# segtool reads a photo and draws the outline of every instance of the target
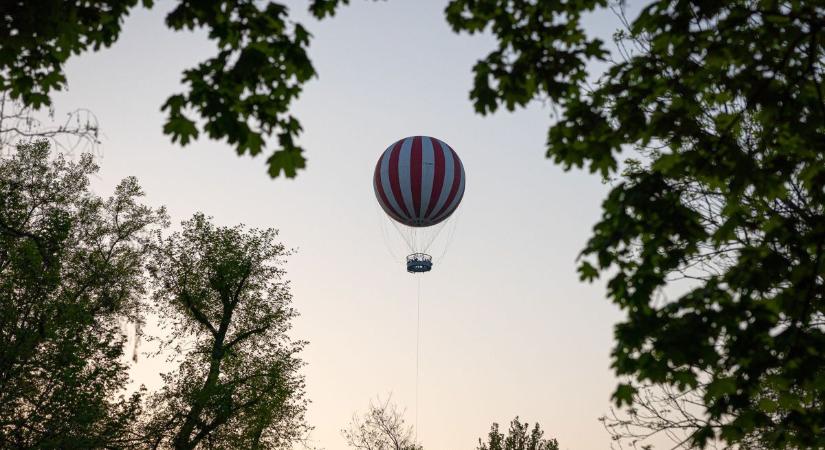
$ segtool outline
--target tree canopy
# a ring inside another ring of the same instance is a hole
[[[511,422],[506,435],[500,431],[498,423],[493,423],[489,432],[486,441],[480,438],[477,450],[559,450],[559,446],[556,439],[544,439],[544,432],[537,422],[531,430],[529,423],[522,423],[517,416]]]
[[[825,271],[825,106],[822,83],[825,11],[816,1],[711,1],[662,0],[650,2],[617,38],[634,46],[617,61],[609,58],[605,44],[582,29],[582,14],[608,6],[607,0],[516,2],[500,0],[452,0],[446,14],[455,31],[492,32],[500,45],[474,67],[475,81],[471,96],[479,113],[492,113],[502,106],[512,109],[542,97],[560,106],[561,115],[549,130],[546,155],[566,168],[584,167],[617,180],[603,205],[603,214],[582,254],[580,273],[584,281],[607,275],[608,296],[626,312],[626,319],[617,325],[612,365],[620,376],[689,390],[702,384],[704,411],[712,419],[690,436],[697,446],[717,437],[734,444],[756,429],[764,430],[764,438],[774,447],[821,447],[825,428],[825,310],[823,278]],[[587,83],[586,63],[593,60],[607,61],[609,68],[596,84]],[[677,277],[692,281],[688,292],[670,297],[665,289]],[[614,393],[617,403],[630,403],[635,391],[632,384],[621,384]],[[618,154],[630,151],[634,156],[622,164]]]
[[[369,409],[362,415],[354,414],[349,426],[342,430],[342,434],[350,448],[361,450],[422,450],[423,448],[417,440],[416,431],[412,425],[407,425],[404,416],[404,412],[392,400],[390,396],[383,400],[377,399],[376,403],[370,402]]]
[[[653,0],[616,36],[624,52],[614,59],[604,42],[588,34],[581,22],[586,14],[612,6],[608,0],[451,0],[445,17],[456,32],[491,33],[498,46],[475,65],[471,99],[480,114],[521,107],[536,99],[552,101],[561,113],[548,131],[547,156],[566,168],[586,168],[614,181],[603,207],[603,214],[583,252],[578,272],[585,281],[607,276],[607,295],[626,313],[617,327],[612,360],[617,374],[632,381],[618,386],[613,397],[620,404],[632,403],[638,383],[663,385],[689,392],[701,387],[702,407],[709,420],[689,436],[696,446],[718,438],[734,445],[760,429],[762,442],[773,447],[825,447],[825,216],[825,94],[822,87],[825,10],[819,2],[796,0]],[[180,1],[166,20],[173,30],[205,28],[219,49],[217,55],[184,72],[185,92],[170,96],[163,107],[168,115],[164,131],[184,146],[201,133],[230,142],[239,153],[260,154],[266,137],[276,135],[279,148],[268,159],[271,176],[293,176],[306,162],[295,139],[302,128],[287,108],[315,72],[306,54],[310,34],[300,24],[289,22],[284,5],[243,0]],[[49,105],[50,93],[65,86],[63,64],[70,55],[114,43],[123,19],[138,1],[41,1],[0,3],[0,89],[27,106]],[[344,0],[312,0],[310,10],[318,17],[331,16]],[[593,83],[586,70],[592,61],[606,62],[608,70]],[[667,289],[676,278],[689,281],[687,292],[671,295]]]
[[[184,449],[204,448],[228,448],[285,449],[303,438],[308,429],[304,421],[305,406],[303,377],[299,372],[302,362],[297,356],[305,342],[291,340],[286,334],[296,313],[290,306],[291,296],[282,265],[289,251],[275,240],[277,231],[215,226],[207,217],[198,214],[182,224],[183,230],[158,241],[149,269],[155,286],[154,298],[158,313],[172,329],[163,339],[165,347],[171,349],[179,362],[178,370],[164,374],[165,386],[150,399],[149,447]]]
[[[184,71],[182,81],[187,90],[169,96],[162,108],[167,115],[163,130],[175,142],[186,145],[202,134],[216,140],[225,140],[240,154],[258,155],[267,147],[267,138],[274,137],[278,144],[267,159],[269,175],[293,177],[306,165],[303,150],[295,141],[302,129],[299,121],[289,113],[289,107],[301,92],[302,86],[317,74],[306,52],[311,36],[303,25],[290,19],[286,5],[278,2],[259,2],[251,0],[191,1],[180,0],[166,18],[166,25],[175,31],[205,29],[217,48],[217,54]],[[119,38],[125,18],[136,6],[154,7],[154,0],[97,0],[89,1],[35,0],[22,2],[3,2],[0,6],[0,91],[8,94],[11,101],[20,101],[23,108],[49,106],[53,93],[68,87],[63,65],[71,56],[110,46]],[[313,0],[309,9],[319,18],[333,13],[339,1]]]
[[[98,170],[91,156],[84,153],[77,162],[50,153],[48,141],[20,145],[11,157],[0,159],[0,417],[0,448],[250,448],[287,449],[306,436],[303,363],[297,355],[306,343],[288,338],[292,318],[296,316],[283,264],[289,253],[276,239],[277,231],[216,226],[200,213],[182,224],[182,231],[165,236],[166,210],[149,208],[140,202],[143,194],[135,178],[124,179],[108,199],[91,193],[88,178]],[[127,333],[123,324],[134,324],[138,340],[149,309],[169,331],[149,338],[161,342],[160,354],[171,355],[179,367],[163,375],[164,387],[149,394],[142,386],[128,395]]]
[[[140,411],[139,396],[119,397],[128,380],[123,360],[125,337],[121,331],[121,321],[141,322],[140,306],[145,293],[143,263],[148,253],[151,232],[164,225],[165,213],[140,204],[142,193],[135,178],[124,179],[107,200],[89,192],[89,176],[98,170],[89,154],[74,163],[60,156],[50,162],[48,142],[21,145],[12,157],[0,159],[0,406],[0,448],[87,448],[117,446],[129,436],[130,425]]]

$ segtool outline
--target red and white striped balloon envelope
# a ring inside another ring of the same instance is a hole
[[[373,184],[376,197],[384,212],[397,222],[412,227],[430,227],[447,219],[456,209],[462,200],[465,188],[465,174],[462,162],[454,150],[441,140],[427,136],[412,136],[400,140],[392,144],[383,152],[376,165]]]

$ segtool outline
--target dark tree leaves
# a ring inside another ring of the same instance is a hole
[[[495,112],[501,104],[511,111],[518,106],[523,106],[538,96],[546,95],[553,99],[569,95],[587,76],[585,61],[604,57],[606,53],[598,39],[588,39],[580,24],[581,15],[597,6],[606,6],[606,0],[579,1],[567,2],[562,1],[518,2],[494,1],[459,1],[451,1],[446,10],[447,19],[454,31],[481,32],[489,28],[498,40],[498,48],[474,66],[475,80],[471,96],[477,112],[484,114]]]
[[[581,14],[606,5],[606,1],[511,2],[502,0],[453,0],[447,8],[447,18],[457,31],[477,32],[489,28],[500,46],[477,64],[472,97],[479,113],[495,111],[500,104],[512,109],[534,99],[550,98],[564,112],[548,133],[548,156],[567,168],[587,166],[607,177],[618,171],[620,151],[635,151],[638,159],[626,161],[622,177],[603,204],[603,215],[583,253],[580,276],[590,281],[600,274],[608,275],[608,294],[626,313],[626,320],[617,325],[613,364],[617,373],[639,381],[690,390],[702,385],[704,414],[711,420],[692,435],[693,444],[702,445],[711,438],[736,443],[758,431],[765,446],[815,448],[825,445],[825,235],[825,90],[822,85],[825,11],[818,2],[730,1],[703,2],[667,0],[652,1],[619,37],[619,44],[632,46],[622,61],[609,61],[608,71],[594,87],[584,83],[584,63],[593,58],[606,60],[601,44],[580,29]],[[686,293],[669,298],[663,289],[678,277],[690,285]],[[634,388],[624,384],[614,394],[618,403],[633,400]]]
[[[493,423],[487,437],[486,442],[480,438],[477,450],[559,450],[559,446],[556,439],[545,439],[543,431],[537,422],[531,430],[529,423],[521,423],[517,416],[511,422],[506,435],[500,431],[498,423]]]
[[[0,4],[0,84],[0,91],[8,91],[13,99],[21,99],[26,106],[38,107],[51,104],[50,93],[66,88],[66,82],[63,64],[69,56],[109,46],[118,38],[123,20],[130,10],[138,4],[138,0],[98,0],[86,1],[32,0],[28,1],[5,1]],[[143,0],[143,6],[152,6],[152,0]]]
[[[0,406],[0,448],[96,448],[121,445],[131,437],[132,425],[140,410],[139,395],[118,398],[128,379],[123,359],[125,337],[121,329],[121,321],[141,322],[140,303],[145,292],[143,264],[151,231],[164,224],[164,210],[155,211],[138,203],[142,193],[134,178],[123,179],[111,197],[105,200],[89,192],[89,177],[98,170],[90,155],[84,154],[78,162],[69,162],[60,155],[51,161],[47,141],[19,146],[15,154],[0,161]]]
[[[184,1],[167,16],[167,25],[175,30],[206,27],[219,50],[217,55],[184,72],[183,81],[189,92],[170,97],[162,108],[169,113],[163,132],[171,135],[173,140],[185,145],[198,136],[199,128],[195,119],[187,116],[187,111],[194,111],[203,119],[202,130],[212,139],[225,139],[234,146],[239,155],[246,153],[257,156],[265,147],[264,137],[276,135],[279,147],[268,160],[270,176],[276,177],[283,172],[286,177],[294,177],[297,170],[305,167],[303,151],[294,141],[302,129],[297,120],[288,114],[289,106],[300,94],[303,84],[316,74],[306,53],[310,35],[300,23],[289,23],[286,6],[271,2],[264,5],[251,1]]]
[[[180,0],[166,19],[167,26],[175,30],[204,28],[218,49],[216,55],[185,71],[182,79],[187,91],[169,96],[162,108],[168,115],[162,131],[183,146],[189,144],[202,133],[214,140],[224,140],[233,146],[238,154],[258,155],[265,150],[269,138],[274,137],[277,143],[267,161],[269,175],[293,177],[306,165],[303,149],[295,142],[302,129],[298,120],[289,114],[289,107],[299,95],[304,84],[317,74],[306,53],[311,34],[300,24],[290,20],[286,6],[280,3],[249,0]],[[131,10],[138,5],[138,0],[78,1],[36,0],[0,2],[0,91],[9,93],[11,100],[20,100],[24,107],[50,106],[52,93],[66,88],[64,65],[70,56],[112,45],[118,39],[123,21]],[[333,14],[341,0],[313,0],[308,7],[318,19]],[[153,7],[153,0],[142,0],[143,7]]]
[[[276,231],[214,226],[203,214],[183,223],[181,232],[159,239],[149,268],[156,288],[154,295],[157,310],[163,322],[171,325],[171,332],[164,339],[164,347],[173,350],[180,365],[176,371],[164,374],[165,387],[151,397],[147,430],[152,446],[181,449],[206,448],[236,448],[287,449],[304,438],[308,428],[304,421],[305,404],[303,376],[298,372],[303,363],[296,355],[306,343],[292,340],[286,334],[296,313],[290,306],[291,297],[282,264],[289,252],[276,240]]]

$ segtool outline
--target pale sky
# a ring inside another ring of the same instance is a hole
[[[615,380],[609,367],[613,328],[620,312],[605,298],[603,284],[586,285],[577,280],[576,259],[600,213],[600,203],[608,190],[599,177],[580,170],[565,172],[545,159],[545,137],[551,121],[549,105],[534,104],[527,109],[485,117],[476,115],[468,98],[474,62],[492,49],[491,37],[455,35],[444,20],[442,0],[354,1],[329,21],[308,20],[304,2],[293,1],[293,13],[314,33],[310,55],[320,76],[309,83],[293,111],[306,129],[299,142],[307,149],[308,168],[293,180],[268,178],[264,158],[237,157],[229,145],[204,139],[182,149],[162,134],[161,103],[180,88],[181,71],[215,52],[203,32],[177,33],[167,30],[162,20],[171,3],[162,1],[151,11],[137,10],[126,20],[121,37],[112,48],[71,59],[67,66],[69,92],[54,97],[58,115],[78,106],[94,111],[104,133],[96,191],[106,195],[123,176],[137,175],[151,205],[166,205],[175,224],[201,210],[220,223],[279,228],[284,244],[299,249],[286,266],[299,313],[291,336],[311,342],[303,353],[313,444],[329,450],[346,448],[340,430],[377,395],[392,397],[407,413],[407,422],[415,422],[416,279],[389,253],[382,232],[382,217],[372,191],[372,172],[378,156],[391,143],[408,135],[432,135],[452,145],[465,165],[467,184],[452,243],[433,271],[422,276],[418,435],[427,450],[472,449],[494,420],[505,426],[515,416],[539,424],[566,449],[608,449],[611,439],[596,419],[608,411]],[[134,382],[157,388],[165,362],[143,357],[133,369]],[[588,18],[588,28],[607,38],[620,23],[610,12]]]

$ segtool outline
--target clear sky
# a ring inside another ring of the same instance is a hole
[[[443,18],[444,0],[393,0],[377,3],[355,0],[332,19],[319,22],[306,18],[304,2],[293,1],[293,12],[314,34],[310,54],[320,76],[309,83],[293,111],[306,129],[300,141],[308,151],[308,168],[293,180],[268,178],[264,158],[237,157],[229,145],[203,139],[181,150],[162,134],[161,103],[180,88],[181,71],[215,52],[204,33],[176,33],[166,29],[162,19],[172,4],[163,1],[151,11],[138,10],[127,19],[120,39],[112,48],[71,59],[67,67],[69,91],[55,97],[58,116],[75,107],[88,107],[98,116],[104,134],[100,176],[94,188],[104,195],[124,176],[137,175],[151,205],[166,205],[175,223],[201,210],[220,223],[279,228],[284,243],[299,250],[287,263],[296,307],[301,313],[292,336],[311,342],[303,354],[314,444],[329,450],[346,448],[339,431],[377,395],[389,395],[407,411],[408,422],[415,422],[416,279],[388,252],[371,183],[375,161],[387,145],[402,137],[418,134],[435,136],[451,144],[465,163],[467,185],[452,244],[432,272],[422,276],[420,381],[418,435],[427,450],[472,448],[494,420],[504,424],[515,416],[540,424],[567,449],[609,448],[610,438],[596,418],[608,411],[615,381],[609,366],[613,324],[621,316],[605,298],[603,284],[587,285],[578,281],[575,260],[599,214],[601,201],[608,189],[597,176],[580,171],[565,172],[544,158],[546,133],[551,121],[549,105],[535,104],[524,110],[485,117],[476,115],[468,98],[474,62],[492,48],[491,37],[453,34]],[[152,388],[160,383],[158,372],[168,369],[163,360],[141,359],[132,371],[136,382]],[[607,38],[620,22],[610,12],[587,18],[589,29]]]

